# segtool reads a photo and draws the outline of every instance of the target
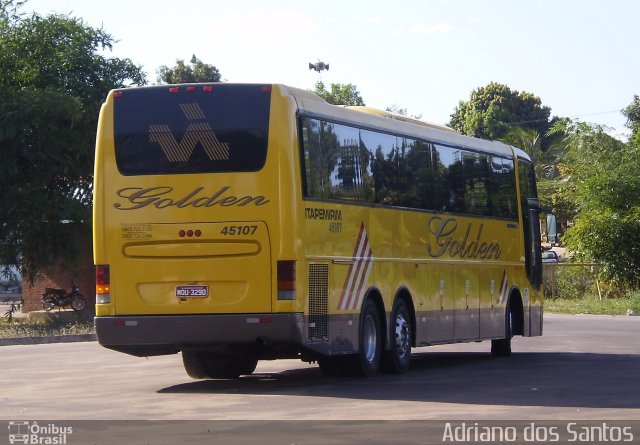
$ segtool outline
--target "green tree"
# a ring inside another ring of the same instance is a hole
[[[365,104],[355,85],[350,83],[346,84],[336,84],[332,83],[329,90],[326,89],[325,85],[322,81],[318,81],[315,85],[313,92],[328,102],[335,105],[356,106],[364,106]]]
[[[20,18],[21,14],[19,11],[21,7],[25,4],[27,0],[0,0],[0,21],[5,23],[14,21]]]
[[[448,125],[461,133],[478,137],[495,140],[505,136],[512,128],[517,127],[527,128],[535,130],[542,135],[541,146],[546,149],[544,136],[549,127],[550,108],[542,105],[540,98],[530,93],[511,90],[507,85],[492,82],[487,85],[472,91],[469,101],[460,101],[454,112]]]
[[[214,66],[203,62],[193,54],[189,65],[185,64],[184,60],[178,59],[175,66],[171,68],[164,65],[158,68],[157,73],[157,82],[169,84],[190,83],[198,83],[219,82],[221,79],[221,75],[218,69]]]
[[[637,289],[640,285],[640,177],[637,173],[640,169],[640,150],[609,136],[602,127],[566,120],[556,124],[565,136],[567,159],[563,192],[569,200],[574,202],[578,212],[564,240],[569,248],[578,259],[600,262],[603,278],[614,285],[619,291]]]
[[[623,114],[627,117],[627,125],[632,131],[630,140],[636,147],[640,148],[640,96],[635,95],[632,103],[623,110]]]
[[[89,27],[78,19],[59,15],[45,17],[35,14],[25,18],[16,13],[13,2],[4,1],[0,23],[0,144],[3,159],[0,167],[0,264],[18,267],[25,278],[33,279],[40,268],[64,260],[72,260],[80,248],[78,235],[88,241],[90,236],[93,160],[98,111],[109,89],[146,82],[143,72],[128,59],[106,58],[100,51],[112,48],[113,38],[103,30]]]

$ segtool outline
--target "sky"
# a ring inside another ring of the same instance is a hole
[[[311,90],[317,81],[354,84],[367,105],[381,109],[396,105],[433,123],[446,124],[460,100],[468,100],[472,91],[493,81],[505,84],[513,90],[530,92],[541,98],[542,104],[551,108],[552,116],[569,117],[610,127],[610,133],[623,139],[629,133],[620,110],[629,105],[640,92],[640,35],[637,30],[640,0],[393,0],[331,0],[317,1],[295,0],[183,0],[179,1],[157,0],[29,0],[23,9],[45,15],[57,13],[79,18],[92,27],[101,27],[118,41],[109,56],[129,59],[142,66],[151,84],[157,82],[157,70],[160,65],[174,66],[177,59],[189,61],[194,53],[201,61],[218,67],[224,80],[232,82],[279,83]],[[327,62],[330,69],[319,74],[309,69],[309,62]]]

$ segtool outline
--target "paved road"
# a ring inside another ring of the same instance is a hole
[[[488,353],[488,342],[417,349],[410,372],[401,376],[379,376],[368,380],[327,378],[321,375],[317,367],[293,360],[260,362],[255,374],[236,381],[194,381],[185,375],[179,355],[143,359],[103,349],[96,342],[0,347],[0,358],[3,380],[0,395],[0,419],[17,420],[40,419],[176,419],[298,420],[379,419],[537,419],[541,420],[640,419],[640,317],[578,316],[548,315],[543,338],[514,338],[514,355],[507,359],[492,359]]]

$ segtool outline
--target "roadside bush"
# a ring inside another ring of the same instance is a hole
[[[568,299],[579,299],[584,297],[588,294],[597,293],[595,286],[595,275],[590,269],[581,267],[556,267],[555,276],[555,296],[559,298]]]

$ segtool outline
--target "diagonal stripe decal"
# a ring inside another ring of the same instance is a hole
[[[502,304],[506,304],[507,300],[508,288],[508,282],[506,273],[506,269],[503,273],[501,283],[499,299],[499,303]]]
[[[192,122],[187,127],[179,143],[167,124],[153,124],[149,125],[149,141],[155,143],[159,144],[166,157],[169,162],[187,162],[191,156],[198,143],[202,146],[210,160],[226,160],[230,159],[230,148],[227,142],[221,142],[218,138],[208,122]],[[203,111],[197,103],[179,104],[182,112],[189,121],[194,121],[207,119]]]
[[[364,224],[362,222],[353,253],[353,262],[350,266],[347,276],[345,280],[338,305],[338,309],[343,310],[355,310],[360,304],[364,295],[364,291],[371,271],[373,254],[371,248]]]

